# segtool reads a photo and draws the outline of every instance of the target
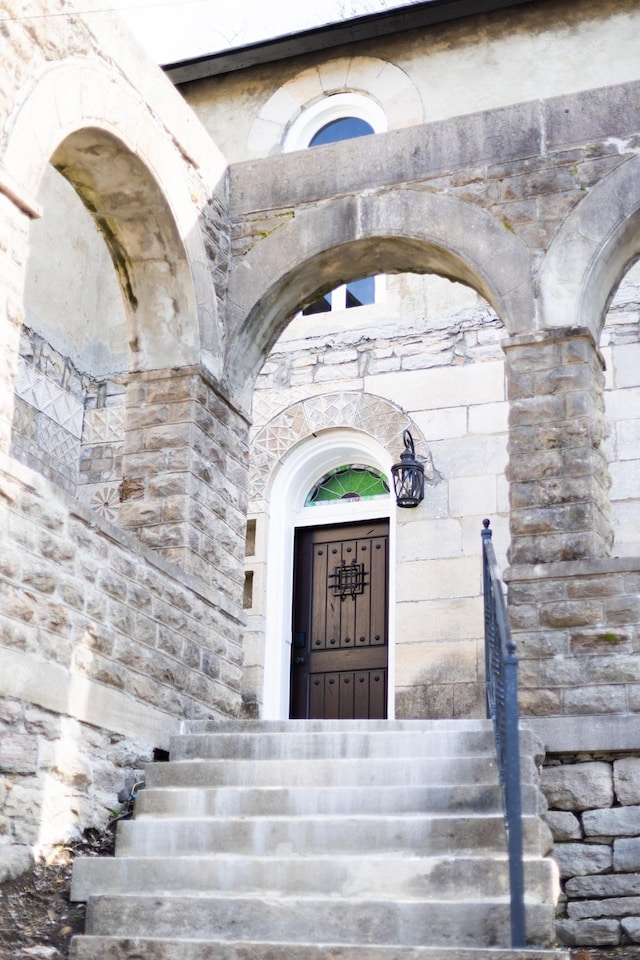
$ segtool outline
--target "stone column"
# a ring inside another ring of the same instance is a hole
[[[121,497],[120,525],[136,533],[141,541],[191,574],[219,589],[237,610],[241,613],[244,570],[244,548],[248,477],[248,423],[218,391],[200,367],[185,368],[131,374],[128,387]]]
[[[512,564],[535,564],[561,560],[600,558],[609,555],[613,537],[609,517],[609,474],[604,449],[603,360],[591,335],[586,329],[571,328],[512,338],[505,346],[508,399],[510,403],[509,426],[509,459],[511,548],[509,559]]]

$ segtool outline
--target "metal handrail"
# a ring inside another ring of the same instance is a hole
[[[526,947],[524,904],[524,888],[519,733],[518,690],[518,663],[515,644],[511,637],[501,581],[499,577],[489,520],[483,521],[482,538],[487,715],[493,723],[503,801],[509,863],[511,925],[511,945],[513,949]]]

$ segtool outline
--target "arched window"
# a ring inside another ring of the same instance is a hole
[[[358,117],[348,116],[329,122],[314,134],[307,146],[311,147],[360,137],[376,133],[370,123]]]
[[[386,116],[380,106],[371,98],[355,93],[342,93],[328,96],[304,110],[291,125],[283,140],[283,151],[287,151],[316,147],[384,132],[388,129]],[[341,285],[305,307],[302,311],[303,316],[325,313],[373,304],[380,300],[383,286],[382,277],[369,276]]]
[[[305,506],[314,506],[326,503],[334,503],[341,500],[349,502],[367,500],[389,496],[389,485],[384,475],[379,471],[373,468],[357,464],[348,464],[339,467],[323,475],[313,486],[306,497]]]

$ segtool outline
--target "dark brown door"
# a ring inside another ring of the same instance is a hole
[[[381,719],[386,717],[388,648],[388,520],[297,530],[295,545],[293,626],[291,676],[291,717],[314,719]]]

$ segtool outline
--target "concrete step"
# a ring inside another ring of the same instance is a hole
[[[279,733],[288,735],[294,733],[329,733],[344,732],[387,733],[396,731],[432,733],[436,735],[443,731],[452,730],[457,732],[468,731],[492,731],[492,721],[483,719],[472,719],[458,720],[450,719],[374,720],[289,720],[226,719],[222,720],[198,720],[184,721],[181,732],[183,735],[210,733],[239,732],[246,736],[255,733]]]
[[[450,728],[434,733],[430,731],[378,731],[374,733],[361,731],[319,732],[291,732],[286,735],[265,731],[249,735],[238,732],[225,732],[190,734],[172,738],[170,748],[171,760],[202,759],[364,759],[385,757],[406,758],[447,757],[496,757],[492,730],[458,731]]]
[[[289,855],[330,855],[374,853],[415,853],[435,856],[455,854],[463,856],[491,850],[501,857],[505,848],[504,822],[501,815],[475,816],[433,816],[408,814],[399,816],[352,816],[256,817],[140,820],[124,821],[118,825],[116,856],[156,857],[205,855],[211,852],[263,856],[285,853]],[[547,827],[536,817],[523,817],[523,845],[527,855],[544,855],[550,848],[550,835]]]
[[[477,783],[494,784],[498,782],[497,763],[493,757],[463,757],[442,757],[406,759],[392,757],[354,760],[350,759],[227,760],[188,760],[152,764],[147,768],[146,781],[149,787],[171,786],[208,787],[219,785],[291,787],[307,785],[314,788],[322,786],[413,786],[467,784]]]
[[[227,787],[191,789],[186,787],[148,788],[139,792],[136,804],[136,820],[148,817],[188,817],[278,815],[342,814],[441,813],[497,813],[503,809],[499,785],[465,784],[459,785],[420,787],[354,787],[349,790],[338,787],[318,787],[310,790],[306,787],[289,788],[271,787],[259,788]],[[523,813],[535,813],[539,810],[540,793],[532,784],[524,784],[522,794]]]
[[[569,953],[558,950],[509,950],[493,948],[470,948],[386,945],[352,945],[302,942],[298,943],[284,942],[276,944],[265,942],[206,940],[188,939],[190,940],[143,938],[122,939],[118,937],[88,936],[74,939],[71,945],[70,960],[194,960],[569,960]]]
[[[181,896],[162,897],[133,895],[129,892],[127,896],[101,897],[90,900],[87,906],[87,932],[91,935],[110,935],[116,929],[121,937],[142,937],[231,940],[240,935],[244,939],[275,943],[290,942],[420,945],[427,943],[433,946],[486,946],[509,942],[510,930],[509,904],[504,897],[490,901],[395,901],[366,899],[292,898]],[[553,941],[554,909],[548,904],[530,904],[526,911],[528,942],[532,945],[547,945]]]
[[[139,894],[153,895],[190,894],[285,897],[302,896],[454,900],[461,899],[481,900],[507,896],[509,891],[508,863],[506,858],[469,857],[365,856],[355,857],[293,857],[211,856],[180,858],[139,858],[121,857],[110,859],[78,858],[74,866],[71,899],[77,901],[87,900],[91,896],[113,896],[124,890],[134,890]],[[528,902],[545,902],[554,883],[556,873],[552,860],[525,861],[525,880]]]

